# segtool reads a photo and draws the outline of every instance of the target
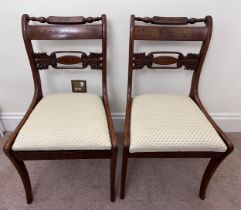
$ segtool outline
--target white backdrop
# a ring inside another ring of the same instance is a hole
[[[120,1],[106,0],[97,1],[70,0],[66,1],[48,0],[35,1],[25,0],[9,0],[0,2],[0,17],[1,21],[0,44],[0,59],[1,63],[0,74],[0,116],[6,129],[11,129],[16,125],[10,124],[19,120],[28,107],[33,94],[33,84],[30,69],[22,39],[20,22],[22,14],[26,13],[35,16],[47,16],[51,15],[68,16],[80,15],[87,16],[99,16],[103,13],[107,15],[108,25],[108,89],[112,112],[117,120],[122,118],[125,107],[127,79],[129,29],[130,15],[143,16],[172,16],[203,17],[207,15],[212,15],[214,20],[214,29],[210,47],[204,67],[200,83],[200,95],[208,111],[226,131],[241,131],[241,69],[240,65],[241,47],[241,28],[240,24],[241,16],[241,2],[237,0],[230,1],[218,0],[205,0],[201,1],[185,0],[171,0],[167,1],[159,0],[146,1],[134,0],[124,0]],[[151,72],[144,71],[136,77],[134,87],[136,94],[161,91],[187,94],[190,86],[190,72],[184,71],[165,71]],[[99,72],[80,72],[71,70],[67,71],[51,71],[42,73],[44,90],[45,94],[57,92],[71,92],[70,79],[87,79],[88,90],[99,93],[100,83]],[[98,51],[96,47],[99,43],[95,41],[86,43],[73,41],[66,42],[61,47],[59,42],[40,42],[36,44],[37,51],[50,51],[54,49],[71,49],[71,45],[74,49]],[[143,46],[149,49],[167,49],[167,44],[161,45],[156,43],[146,43],[137,49],[141,51]],[[187,48],[183,44],[172,43],[169,49],[181,50],[185,53]],[[193,43],[188,43],[187,47],[191,47],[195,52],[197,44]]]

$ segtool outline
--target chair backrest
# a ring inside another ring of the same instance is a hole
[[[204,60],[207,52],[212,32],[212,16],[207,16],[201,19],[181,17],[159,17],[155,16],[151,18],[147,17],[142,18],[132,15],[130,25],[129,55],[128,80],[128,98],[130,98],[132,93],[132,83],[133,71],[142,69],[146,67],[150,69],[178,69],[184,66],[184,69],[194,71],[190,93],[190,97],[198,96],[198,87],[199,79]],[[198,41],[202,42],[201,48],[199,54],[191,53],[184,55],[180,52],[168,51],[157,51],[146,54],[145,52],[134,52],[134,48],[135,40],[164,41]],[[190,26],[190,24],[194,24],[196,23],[204,23],[203,26]],[[142,22],[142,24],[136,24],[136,22]]]
[[[39,71],[48,69],[51,66],[56,69],[83,69],[89,66],[91,70],[102,70],[102,95],[106,94],[107,84],[106,77],[106,73],[107,35],[106,17],[104,14],[100,17],[88,17],[86,18],[81,16],[71,17],[61,17],[51,16],[47,18],[41,17],[31,17],[26,14],[22,16],[22,32],[25,45],[32,71],[35,88],[35,96],[38,100],[42,98],[42,90]],[[32,40],[80,40],[83,39],[97,39],[102,40],[102,51],[97,53],[92,51],[88,54],[82,51],[55,51],[48,55],[47,53],[43,52],[39,53],[35,53],[32,44]],[[32,22],[39,23],[37,24],[29,24]],[[98,22],[96,24],[92,22]]]

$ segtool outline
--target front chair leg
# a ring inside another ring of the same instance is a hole
[[[127,152],[124,151],[123,153],[122,164],[121,180],[120,198],[123,199],[124,199],[125,195],[125,191],[126,175],[127,171],[128,157]]]
[[[206,199],[205,198],[207,188],[210,181],[214,173],[220,164],[225,158],[227,156],[226,154],[218,158],[212,158],[209,163],[204,173],[201,184],[200,189],[199,195],[202,200]]]
[[[112,154],[111,163],[110,179],[110,186],[111,196],[110,198],[113,203],[115,200],[115,182],[116,170],[117,158],[117,154],[115,151],[113,155]]]
[[[33,198],[32,193],[31,183],[30,180],[28,172],[25,165],[23,161],[19,161],[14,158],[11,157],[10,159],[12,163],[13,163],[19,174],[21,178],[22,182],[24,186],[26,197],[27,202],[28,204],[32,203]]]

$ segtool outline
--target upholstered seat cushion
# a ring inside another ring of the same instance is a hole
[[[101,98],[93,94],[83,93],[68,93],[66,94],[54,94],[44,97],[36,106],[20,131],[13,145],[12,149],[15,151],[30,151],[63,150],[111,150],[111,144],[105,111]]]
[[[131,153],[140,152],[165,152],[188,151],[204,151],[223,152],[227,150],[227,148],[225,144],[211,124],[196,104],[190,97],[181,95],[161,94],[150,94],[148,95],[144,95],[138,96],[133,99],[131,114],[130,149],[129,149]]]

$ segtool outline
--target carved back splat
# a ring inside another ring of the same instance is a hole
[[[72,17],[61,17],[51,16],[46,18],[44,17],[30,17],[27,15],[23,15],[22,20],[22,26],[23,36],[28,56],[32,71],[35,88],[35,95],[38,99],[38,100],[42,98],[42,91],[40,77],[38,70],[49,69],[50,66],[56,69],[83,69],[89,67],[93,70],[101,70],[102,74],[102,90],[103,96],[106,95],[107,84],[106,83],[106,53],[107,49],[106,44],[106,36],[107,32],[106,27],[106,18],[105,14],[100,17],[88,17],[86,18],[82,16]],[[32,40],[78,40],[81,39],[98,39],[102,40],[102,52],[91,52],[88,54],[81,51],[55,51],[48,55],[46,52],[35,53],[32,44]],[[32,22],[38,22],[41,24],[29,24]]]
[[[138,69],[143,69],[145,66],[151,69],[177,69],[182,67],[183,65],[186,70],[195,70],[197,66],[199,57],[199,54],[189,53],[185,56],[181,53],[177,52],[159,51],[155,52],[152,52],[146,55],[146,53],[134,53],[133,56],[133,70]],[[175,54],[178,56],[176,57],[164,55],[154,56],[157,54]],[[153,65],[156,64],[156,66]],[[172,65],[175,64],[175,66]]]
[[[95,53],[91,52],[88,56],[85,52],[79,51],[56,51],[47,56],[47,53],[34,53],[36,68],[40,70],[44,69],[48,69],[49,65],[56,69],[83,69],[89,66],[93,70],[102,70],[102,53]],[[82,56],[72,55],[64,55],[57,57],[58,54],[65,54],[68,53],[75,54],[79,54]],[[77,65],[80,64],[82,65]]]

